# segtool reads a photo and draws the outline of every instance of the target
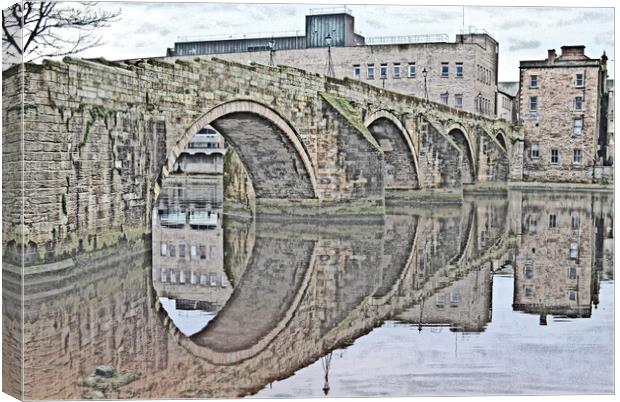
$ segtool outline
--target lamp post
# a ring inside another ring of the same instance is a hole
[[[275,41],[272,36],[272,38],[268,43],[269,50],[270,54],[269,65],[270,67],[274,67],[274,63],[275,47]]]
[[[427,79],[427,75],[428,73],[426,68],[424,66],[422,73],[424,80],[424,86],[425,98],[428,102],[428,96]]]
[[[329,32],[325,38],[325,42],[328,48],[328,61],[327,76],[333,77],[335,76],[332,59],[331,54],[332,37],[330,33]]]

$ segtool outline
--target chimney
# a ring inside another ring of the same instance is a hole
[[[548,52],[547,62],[550,64],[553,64],[557,56],[556,53],[555,49],[549,49]]]
[[[577,60],[586,58],[585,53],[585,46],[581,45],[573,45],[569,46],[561,46],[561,55],[562,59],[568,59]]]

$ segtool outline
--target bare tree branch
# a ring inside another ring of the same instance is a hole
[[[117,21],[121,10],[108,11],[97,8],[97,3],[89,1],[69,5],[50,1],[37,2],[33,1],[27,1],[22,3],[17,3],[2,12],[3,38],[3,49],[5,54],[11,57],[25,57],[29,61],[44,57],[50,57],[75,54],[102,44],[101,37],[93,35],[96,29],[109,26],[113,22]]]

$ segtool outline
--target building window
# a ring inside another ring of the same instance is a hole
[[[536,143],[531,145],[531,158],[534,159],[538,159],[540,156],[540,148],[538,143]]]
[[[445,303],[445,294],[443,293],[437,293],[436,298],[436,306],[439,307],[444,307]]]
[[[577,271],[576,267],[570,267],[568,270],[568,278],[572,280],[575,280],[577,277]]]
[[[582,133],[583,123],[583,118],[578,118],[574,119],[574,133],[576,134],[580,134]]]
[[[353,74],[354,78],[359,80],[361,77],[361,69],[360,65],[354,65],[353,68]]]
[[[581,150],[579,149],[574,149],[573,156],[573,163],[576,164],[581,164],[582,158]]]
[[[574,301],[576,300],[576,294],[577,294],[575,290],[569,290],[568,294],[569,300]]]
[[[530,261],[528,264],[527,262],[524,268],[524,274],[526,279],[532,279],[534,275],[533,266],[533,265]]]
[[[576,74],[575,79],[575,87],[579,87],[580,88],[584,86],[584,75],[582,74]]]
[[[574,100],[574,110],[577,111],[582,111],[583,101],[583,97],[581,96],[576,96]]]
[[[170,257],[174,257],[176,256],[175,247],[174,245],[170,245],[169,250],[169,255]]]
[[[533,295],[533,291],[531,286],[526,286],[525,285],[524,290],[525,297],[532,297]]]
[[[463,108],[463,95],[461,94],[455,94],[455,107],[458,108]]]
[[[408,77],[410,78],[414,78],[416,75],[416,66],[415,62],[413,62],[408,64]]]
[[[578,215],[572,215],[571,218],[571,228],[574,229],[578,229],[580,221],[580,219]]]
[[[380,79],[387,79],[388,71],[388,65],[386,64],[381,64],[380,67]]]
[[[456,63],[456,77],[458,77],[460,78],[464,76],[464,68],[463,63]]]
[[[370,80],[374,80],[375,78],[375,71],[374,64],[369,64],[367,67],[367,79]]]
[[[212,288],[213,287],[217,286],[217,277],[216,273],[209,273],[209,284]]]
[[[536,112],[538,107],[537,96],[530,96],[529,101],[529,110],[532,112]]]
[[[197,250],[196,245],[191,245],[190,250],[190,256],[192,257],[196,257],[197,255]]]
[[[570,258],[573,259],[577,259],[578,257],[578,243],[571,243],[570,246]]]
[[[199,248],[200,259],[206,259],[206,246],[204,245],[200,245]]]
[[[449,95],[447,91],[446,93],[444,93],[440,94],[440,101],[445,104],[447,105],[448,103]]]
[[[441,77],[448,77],[449,75],[449,63],[445,62],[441,64]]]
[[[167,243],[163,242],[162,241],[160,248],[160,255],[162,256],[166,256],[167,254]]]
[[[450,293],[450,303],[452,307],[455,307],[459,305],[460,301],[460,294],[458,293]]]
[[[557,218],[556,214],[549,214],[549,228],[555,228],[557,225]]]
[[[180,257],[184,258],[185,256],[185,244],[180,244],[179,247],[179,257]]]
[[[537,220],[534,218],[530,217],[528,220],[528,228],[529,232],[534,233],[538,232],[537,231]]]
[[[393,68],[393,78],[396,79],[400,79],[401,77],[401,67],[400,63],[394,63]]]
[[[538,76],[536,75],[531,75],[530,78],[530,88],[538,88]]]
[[[551,151],[551,155],[550,162],[553,164],[558,164],[559,162],[559,153],[558,149],[552,149]]]

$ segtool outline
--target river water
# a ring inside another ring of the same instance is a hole
[[[141,244],[128,243],[76,258],[70,263],[27,275],[25,282],[25,387],[27,399],[241,397],[384,396],[526,394],[608,394],[613,392],[613,197],[605,193],[562,193],[515,191],[495,196],[466,196],[463,205],[388,205],[385,214],[371,219],[317,220],[283,216],[240,217],[225,214],[220,182],[180,178],[166,186],[152,216],[153,234]],[[15,323],[8,319],[3,322],[5,330]],[[12,294],[10,288],[2,294],[6,301]]]

